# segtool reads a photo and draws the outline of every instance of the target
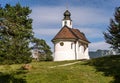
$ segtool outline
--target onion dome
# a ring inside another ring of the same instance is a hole
[[[71,17],[71,14],[67,9],[64,13],[64,19],[62,20],[71,20],[70,15]]]

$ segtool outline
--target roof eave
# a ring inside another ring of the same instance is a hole
[[[86,41],[79,39],[78,41],[88,44],[92,42]]]
[[[76,41],[76,38],[56,38],[58,39],[54,39],[50,40],[53,42],[60,41]]]

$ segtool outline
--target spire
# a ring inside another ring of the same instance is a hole
[[[66,8],[68,11],[68,0],[66,0]]]
[[[64,17],[62,23],[62,27],[66,25],[67,26],[70,28],[72,28],[72,21],[70,15],[71,17],[71,13],[67,10],[66,10],[63,15],[64,15]]]

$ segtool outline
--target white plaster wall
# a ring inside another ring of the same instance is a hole
[[[74,46],[75,44],[71,41],[60,41],[59,43],[58,41],[55,45],[55,49],[53,50],[55,50],[54,55],[54,61],[58,61],[69,60],[75,60],[75,55],[74,48],[75,50]],[[62,42],[65,44],[62,46],[61,47],[60,42]],[[73,47],[71,50],[71,43],[73,43]]]
[[[88,47],[87,47],[84,53],[85,57],[83,58],[87,59],[90,59],[88,51],[89,50]]]
[[[84,47],[82,45],[79,47],[78,54],[78,58],[76,59],[84,59]]]
[[[78,59],[79,55],[78,57],[79,51],[78,52],[79,49],[79,42],[77,40],[76,45],[76,59]]]
[[[88,51],[88,48],[84,49],[84,46],[80,46],[79,49],[78,59],[90,59]]]
[[[79,42],[73,43],[75,42],[70,41],[60,41],[54,44],[54,61],[59,61],[70,60],[74,60],[78,59],[76,60],[83,59],[90,59],[89,57],[88,50],[88,46],[85,50],[84,47],[85,46],[81,45],[79,47]],[[60,44],[62,42],[65,44],[62,46]],[[72,50],[71,48],[71,44],[73,44],[72,46]],[[76,54],[75,52],[76,50]]]
[[[63,20],[62,23],[62,28],[64,25],[67,25],[68,27],[72,28],[72,21],[71,20],[67,20]],[[65,21],[66,21],[66,24],[65,23]]]

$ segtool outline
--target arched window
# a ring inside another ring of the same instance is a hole
[[[72,24],[70,20],[70,26]]]
[[[64,25],[67,25],[67,21],[64,21]]]
[[[71,43],[71,49],[73,49],[73,43]]]
[[[88,46],[89,45],[84,45],[84,52]]]

